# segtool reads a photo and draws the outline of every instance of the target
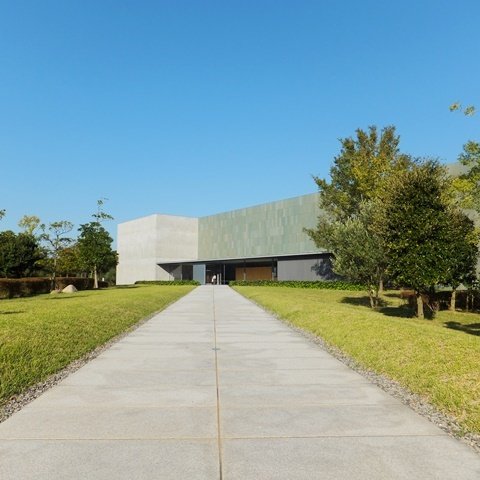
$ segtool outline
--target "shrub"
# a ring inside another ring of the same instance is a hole
[[[295,288],[310,288],[325,289],[340,290],[361,291],[366,290],[364,286],[358,284],[342,281],[297,281],[289,280],[285,281],[263,280],[256,281],[232,281],[228,284],[231,286],[277,286]]]
[[[42,278],[37,278],[6,279],[0,279],[0,298],[8,298],[21,297],[39,294],[50,293],[51,280],[47,278]]]
[[[197,286],[201,283],[195,280],[176,280],[168,281],[156,280],[154,281],[136,281],[135,284],[138,285],[170,285],[168,286],[177,285],[193,285]]]
[[[49,293],[51,290],[51,279],[43,277],[31,277],[33,278],[9,279],[0,279],[0,299],[22,297]],[[87,290],[93,288],[93,279],[89,278],[75,277],[57,277],[56,281],[58,289],[62,289],[68,285],[72,284],[79,290]],[[99,288],[108,287],[108,282],[99,282]]]

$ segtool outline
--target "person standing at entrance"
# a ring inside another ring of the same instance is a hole
[[[216,284],[217,276],[214,274],[211,281],[213,286],[214,285]]]

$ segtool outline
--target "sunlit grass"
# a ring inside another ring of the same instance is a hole
[[[367,305],[368,301],[361,292],[353,292],[322,290],[307,290],[279,287],[236,287],[235,289],[294,325],[322,338],[330,344],[339,348],[363,366],[397,381],[410,390],[424,397],[443,411],[454,416],[466,431],[480,433],[480,314],[441,311],[433,320],[420,320],[409,318],[407,309],[403,307],[401,301],[393,292],[384,298],[388,304],[379,311],[372,311]]]
[[[22,392],[25,388],[42,380],[116,336],[150,314],[162,309],[194,288],[190,286],[140,286],[94,291],[85,291],[72,294],[44,295],[33,297],[0,301],[0,405],[13,395]]]

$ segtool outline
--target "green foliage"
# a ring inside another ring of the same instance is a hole
[[[305,230],[319,248],[325,248],[334,254],[333,268],[335,273],[352,281],[361,283],[369,293],[372,308],[378,304],[378,293],[383,281],[387,264],[386,252],[382,240],[373,227],[375,210],[378,200],[390,178],[411,167],[412,162],[408,156],[399,153],[399,138],[393,126],[384,128],[379,135],[376,126],[370,126],[367,133],[359,128],[356,132],[356,138],[341,139],[342,148],[340,153],[334,160],[334,164],[330,170],[331,183],[315,177],[320,196],[320,208],[325,212],[319,217],[316,229]]]
[[[451,208],[447,211],[448,221],[448,250],[446,250],[445,255],[449,265],[446,274],[445,283],[456,289],[462,283],[468,285],[472,284],[475,280],[475,273],[478,254],[478,247],[479,237],[473,221],[461,211],[457,209]]]
[[[25,215],[19,220],[18,225],[22,230],[23,228],[24,233],[34,236],[36,231],[40,226],[41,222],[40,218],[34,215]]]
[[[38,263],[42,256],[35,238],[31,235],[24,233],[15,234],[13,231],[4,231],[0,233],[0,273],[4,278],[13,277],[19,277],[28,276],[34,273]]]
[[[320,195],[320,205],[333,220],[343,221],[358,213],[359,207],[362,202],[377,198],[382,190],[385,180],[390,176],[405,169],[410,163],[410,158],[399,153],[399,138],[393,126],[385,127],[379,135],[376,126],[370,126],[367,132],[361,129],[356,130],[356,138],[351,137],[340,140],[342,146],[340,154],[334,159],[334,164],[330,170],[331,183],[315,176]]]
[[[471,116],[475,114],[476,113],[476,109],[474,105],[470,105],[465,107],[459,102],[453,102],[455,103],[451,104],[449,108],[451,112],[458,111],[462,112],[463,114],[467,116]]]
[[[196,286],[200,285],[200,282],[193,280],[181,280],[163,281],[157,280],[155,281],[137,281],[136,280],[135,285],[162,285],[166,286],[177,285],[189,285]]]
[[[80,257],[78,246],[74,244],[61,250],[58,255],[57,264],[57,270],[61,275],[70,276],[76,274],[83,273],[84,271]]]
[[[446,185],[446,171],[435,161],[427,161],[412,170],[394,179],[384,198],[383,232],[390,258],[389,272],[400,285],[411,287],[417,292],[428,292],[434,285],[445,282],[448,263],[445,254],[449,246],[448,241],[449,229],[446,204],[441,197]]]
[[[372,228],[374,221],[374,206],[371,202],[367,203],[363,202],[358,214],[343,221],[332,222],[329,226],[329,231],[327,235],[329,249],[334,253],[333,266],[335,273],[354,282],[364,285],[369,295],[372,309],[378,306],[379,287],[383,279],[387,263],[386,254],[381,237]]]
[[[4,217],[6,212],[5,209],[0,209],[0,220]]]
[[[33,278],[7,279],[0,279],[0,299],[24,297],[41,294],[49,293],[51,283],[49,278],[34,277]]]
[[[463,150],[459,157],[459,162],[467,168],[467,172],[454,179],[453,185],[461,206],[467,209],[473,209],[480,213],[480,143],[472,141],[469,141],[464,145]]]
[[[251,286],[258,287],[256,286],[281,287],[297,288],[308,289],[321,289],[334,290],[359,291],[364,290],[364,286],[359,284],[342,281],[285,281],[263,280],[259,280],[255,281],[232,281],[228,284],[233,287],[242,286]]]
[[[86,224],[81,225],[79,229],[80,234],[77,241],[78,254],[80,261],[83,266],[94,274],[95,281],[97,278],[97,274],[103,272],[107,272],[111,267],[116,265],[117,261],[117,256],[115,251],[113,251],[111,245],[113,241],[106,229],[97,221],[93,221]]]
[[[66,236],[73,229],[73,225],[71,222],[64,220],[53,222],[47,225],[43,224],[40,227],[42,232],[39,238],[43,241],[49,255],[48,262],[45,263],[45,267],[51,272],[52,278],[52,289],[56,287],[55,283],[57,274],[57,269],[58,259],[61,252],[70,245],[74,241],[70,237]],[[36,216],[33,223],[35,225]],[[33,217],[29,217],[27,219],[29,220]]]
[[[418,296],[418,316],[423,317],[423,305],[421,301],[421,294],[429,294],[437,284],[450,284],[454,287],[471,276],[475,263],[476,253],[473,223],[461,212],[453,207],[447,194],[451,185],[445,169],[436,161],[428,160],[418,164],[412,169],[392,179],[383,198],[383,206],[378,227],[385,242],[389,260],[389,274],[400,285],[413,288]]]

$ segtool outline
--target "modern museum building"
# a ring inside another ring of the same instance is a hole
[[[332,278],[330,255],[324,250],[317,248],[303,229],[316,227],[319,211],[318,194],[310,194],[302,196],[198,218],[157,214],[118,224],[117,248],[119,259],[117,270],[117,284],[131,284],[137,281],[154,280],[196,280],[203,284],[211,282],[214,275],[217,283],[228,283],[233,280],[323,280]]]

